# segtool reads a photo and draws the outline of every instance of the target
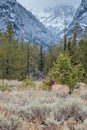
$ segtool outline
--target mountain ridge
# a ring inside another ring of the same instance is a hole
[[[61,42],[60,41],[63,37],[64,33],[64,29],[67,28],[68,36],[70,36],[74,27],[75,23],[78,23],[81,29],[81,32],[80,37],[81,37],[84,30],[87,25],[87,0],[83,0],[77,10],[72,6],[70,5],[62,5],[53,7],[49,8],[51,7],[46,8],[40,12],[36,15],[29,11],[25,8],[19,3],[15,0],[1,0],[0,3],[0,29],[5,32],[6,26],[9,21],[12,22],[13,27],[16,31],[16,37],[20,38],[19,39],[19,40],[24,39],[25,41],[29,40],[33,43],[38,43],[38,44],[42,43],[43,45],[48,46],[52,42],[57,43]]]
[[[79,25],[79,29],[80,31],[78,35],[79,38],[81,38],[85,29],[87,26],[87,0],[82,0],[81,3],[78,8],[72,21],[68,28],[68,34],[72,32],[70,31],[74,28],[75,24],[78,24]]]
[[[29,40],[34,43],[38,43],[38,44],[42,43],[46,45],[47,45],[53,40],[50,33],[40,21],[39,23],[39,21],[31,12],[27,10],[20,4],[15,0],[3,0],[5,1],[0,1],[0,28],[3,32],[6,28],[6,26],[8,22],[12,22],[13,26],[16,31],[16,36],[21,39],[22,33],[25,40]]]

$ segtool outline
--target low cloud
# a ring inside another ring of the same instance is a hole
[[[19,2],[25,7],[29,10],[32,9],[33,12],[34,10],[34,12],[44,8],[47,7],[51,7],[57,5],[63,4],[72,5],[77,6],[75,7],[79,6],[79,5],[81,2],[81,0],[24,0],[26,1],[22,0],[16,0]]]

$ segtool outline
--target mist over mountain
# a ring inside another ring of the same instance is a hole
[[[57,38],[55,39],[60,38],[62,38],[63,34],[63,31],[66,26],[67,28],[72,21],[76,10],[77,9],[73,6],[69,5],[58,5],[52,8],[49,7],[44,9],[45,10],[43,10],[39,12],[38,12],[37,16],[38,20],[44,24],[47,29],[48,27],[48,30]]]

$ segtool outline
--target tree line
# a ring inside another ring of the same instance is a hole
[[[30,76],[31,73],[38,72],[38,71],[42,73],[44,74],[42,75],[47,75],[52,68],[53,68],[54,64],[58,59],[59,55],[62,54],[64,58],[66,55],[70,60],[71,65],[75,67],[75,66],[80,65],[80,70],[83,70],[83,74],[82,74],[85,79],[87,78],[87,57],[86,59],[87,53],[87,29],[85,29],[84,35],[82,39],[78,41],[77,38],[77,33],[75,29],[73,32],[73,37],[71,38],[67,38],[66,33],[64,36],[64,40],[59,44],[50,43],[49,47],[48,47],[47,51],[44,51],[44,47],[43,44],[37,45],[39,44],[32,44],[29,40],[28,42],[24,42],[23,40],[19,43],[17,38],[15,38],[15,32],[12,27],[12,23],[8,23],[5,33],[0,31],[0,79],[15,79],[22,80],[26,78],[26,76]]]

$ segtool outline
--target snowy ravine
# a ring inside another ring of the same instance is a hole
[[[12,22],[13,26],[16,31],[16,35],[20,40],[22,36],[24,39],[25,40],[30,40],[32,42],[37,43],[39,43],[37,44],[42,43],[46,46],[48,46],[50,42],[54,41],[52,36],[42,23],[40,22],[39,21],[31,12],[26,10],[23,6],[16,2],[18,1],[14,0],[0,0],[0,30],[4,31],[6,28],[6,26],[9,21]]]
[[[40,21],[41,22],[46,26],[44,27],[47,27],[49,31],[53,34],[58,37],[58,35],[61,36],[63,35],[63,31],[66,25],[67,28],[72,21],[76,10],[73,6],[69,5],[59,5],[57,6],[56,6],[52,8],[49,7],[44,9],[44,10],[39,11],[38,15],[37,13],[36,16]]]

